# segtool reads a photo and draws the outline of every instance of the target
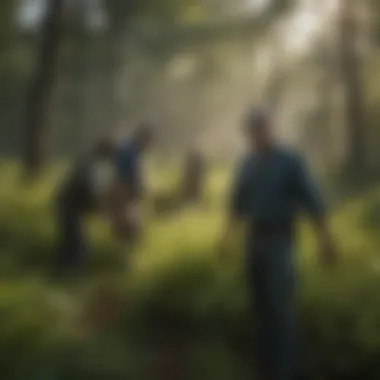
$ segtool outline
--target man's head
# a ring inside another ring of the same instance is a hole
[[[96,158],[105,159],[111,158],[114,156],[115,152],[115,145],[112,139],[110,138],[102,138],[96,143],[93,150],[93,154]]]
[[[250,112],[246,119],[244,123],[244,132],[250,146],[255,148],[258,150],[265,150],[270,147],[273,143],[273,128],[271,117],[265,112],[261,110],[255,110]]]
[[[135,139],[140,147],[144,149],[150,146],[153,141],[154,137],[154,129],[152,125],[144,123],[144,124],[139,125],[135,132]]]
[[[188,151],[187,154],[189,157],[198,157],[202,155],[202,151],[199,145],[194,144],[194,145],[191,146]]]

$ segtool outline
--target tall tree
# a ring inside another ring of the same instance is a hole
[[[14,21],[14,17],[13,17],[16,6],[16,0],[2,0],[0,7],[0,53],[3,53],[4,49],[9,46],[11,32],[15,25]]]
[[[341,67],[342,81],[344,88],[346,122],[347,128],[347,143],[348,153],[346,165],[354,179],[359,177],[366,171],[366,148],[365,123],[366,123],[363,93],[363,85],[361,75],[361,71],[360,58],[358,50],[358,24],[356,16],[356,10],[357,2],[354,0],[342,0],[341,15],[340,16]]]
[[[279,110],[280,105],[284,95],[284,88],[286,84],[286,66],[284,62],[284,52],[282,46],[283,41],[280,34],[281,29],[274,31],[274,32],[270,39],[271,45],[272,58],[272,62],[273,62],[267,87],[264,92],[264,96],[265,104],[272,112],[276,114]]]
[[[316,104],[313,127],[314,131],[313,136],[314,142],[318,153],[317,158],[323,168],[329,167],[337,163],[335,159],[337,155],[336,130],[337,126],[333,124],[334,120],[333,118],[336,104],[335,100],[337,80],[337,55],[335,45],[331,44],[331,39],[329,35],[320,35],[320,37],[313,56],[317,71],[317,80],[315,84]],[[325,152],[321,158],[320,152]]]
[[[111,125],[118,125],[123,107],[119,104],[120,100],[117,93],[117,86],[120,86],[120,69],[124,62],[124,55],[131,42],[128,38],[128,33],[133,33],[133,22],[137,20],[149,21],[162,30],[168,30],[168,34],[163,33],[161,38],[166,41],[158,41],[153,48],[158,49],[164,45],[170,45],[169,40],[179,40],[185,42],[193,37],[200,44],[206,46],[211,36],[215,36],[215,31],[223,33],[223,29],[218,26],[205,28],[205,23],[199,27],[194,21],[226,20],[226,8],[222,5],[228,5],[229,1],[225,0],[217,3],[212,0],[136,0],[132,1],[118,0],[105,0],[104,4],[106,12],[109,17],[110,53],[110,66],[113,73],[113,78],[110,82],[109,92],[111,101]],[[256,18],[252,17],[253,22],[257,24],[259,29],[269,29],[280,14],[292,4],[295,0],[272,0],[261,16]],[[237,0],[233,9],[236,14],[247,4],[244,0]],[[189,22],[193,25],[190,31],[182,27]]]
[[[71,87],[72,93],[72,99],[74,107],[73,118],[72,122],[76,127],[77,134],[74,139],[77,143],[76,149],[79,152],[87,149],[92,142],[92,138],[96,136],[96,125],[93,124],[94,119],[92,116],[98,116],[96,110],[96,105],[94,101],[97,91],[93,88],[98,84],[94,72],[97,67],[97,60],[94,59],[94,46],[96,41],[97,45],[101,45],[98,40],[100,36],[99,32],[95,30],[91,30],[88,20],[88,15],[90,11],[87,0],[77,0],[74,4],[70,27],[70,33],[72,48],[71,61],[73,68],[74,85]]]
[[[380,42],[380,2],[377,0],[368,0],[368,4],[370,12],[371,12],[372,20],[372,27],[373,35],[374,39],[379,46]]]
[[[129,115],[124,115],[125,109],[122,98],[119,94],[120,84],[120,79],[128,52],[133,51],[134,29],[135,22],[143,20],[166,27],[181,19],[181,15],[189,8],[195,5],[201,5],[203,0],[134,0],[130,1],[120,0],[104,0],[104,8],[108,18],[108,28],[109,42],[107,46],[108,50],[105,54],[109,57],[108,70],[110,77],[106,88],[108,103],[108,128],[112,130],[116,130],[121,127],[121,122]]]
[[[41,36],[41,45],[36,64],[36,70],[29,89],[28,100],[26,115],[26,136],[24,162],[25,170],[28,177],[33,178],[39,175],[43,166],[47,161],[51,134],[51,120],[54,104],[54,98],[59,68],[59,63],[60,55],[64,33],[66,6],[66,0],[50,0],[47,4],[47,8]]]

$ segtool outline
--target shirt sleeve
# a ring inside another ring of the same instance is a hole
[[[309,169],[304,159],[297,157],[294,162],[294,176],[293,178],[296,197],[301,206],[310,216],[315,217],[319,217],[325,215],[326,209],[322,195],[314,179],[311,174]]]
[[[250,178],[249,164],[249,160],[246,158],[238,165],[232,187],[232,192],[230,202],[230,210],[231,214],[239,218],[242,218],[248,215],[249,210]]]

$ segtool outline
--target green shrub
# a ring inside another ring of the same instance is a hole
[[[4,371],[6,380],[27,379],[99,379],[150,378],[148,367],[153,365],[155,355],[161,349],[155,343],[178,335],[191,344],[187,367],[190,379],[230,376],[239,379],[244,370],[241,360],[241,349],[249,346],[254,328],[248,320],[246,296],[242,267],[243,263],[241,249],[237,245],[235,258],[227,264],[218,261],[214,247],[222,216],[221,207],[226,179],[219,173],[211,179],[209,191],[213,202],[207,210],[187,209],[164,218],[154,215],[141,247],[134,255],[132,272],[119,284],[127,302],[129,290],[133,292],[133,301],[118,327],[104,335],[94,336],[86,343],[77,343],[72,339],[78,319],[78,311],[86,302],[82,292],[69,293],[70,288],[55,288],[44,273],[54,260],[56,232],[51,196],[52,188],[50,181],[26,189],[17,183],[17,176],[7,172],[0,190],[0,256],[3,280],[0,284],[0,352],[6,363]],[[380,243],[374,228],[377,224],[374,210],[378,208],[379,198],[374,192],[361,199],[353,200],[334,212],[333,225],[342,254],[341,266],[331,273],[325,272],[318,265],[312,233],[307,225],[302,224],[299,249],[300,297],[302,329],[306,344],[304,349],[313,378],[317,379],[323,375],[338,375],[344,378],[379,379],[380,367],[377,360],[380,347],[380,267],[377,261]],[[91,288],[105,271],[106,267],[112,268],[119,259],[123,249],[112,239],[107,227],[99,219],[90,222],[95,252],[91,274],[77,286]]]

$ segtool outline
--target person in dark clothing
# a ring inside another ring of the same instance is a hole
[[[116,155],[116,184],[113,198],[114,202],[113,209],[113,216],[114,228],[118,236],[128,244],[134,244],[138,238],[141,228],[142,201],[144,194],[144,188],[141,159],[143,154],[150,145],[154,136],[152,126],[145,124],[141,124],[136,130],[130,139],[122,144],[117,150]]]
[[[99,142],[88,156],[78,160],[64,180],[60,188],[55,202],[58,222],[59,239],[58,248],[58,258],[56,270],[60,274],[66,274],[83,270],[88,263],[91,257],[91,249],[86,235],[84,221],[85,217],[89,214],[96,212],[105,211],[107,199],[107,192],[113,180],[114,156],[114,145],[110,140],[104,139]]]
[[[278,145],[275,140],[270,117],[263,112],[259,111],[250,114],[245,124],[245,136],[251,149],[240,165],[234,185],[227,224],[222,236],[220,249],[226,254],[238,222],[244,219],[247,229],[245,249],[246,253],[246,270],[248,287],[258,326],[258,341],[259,365],[263,379],[278,380],[294,380],[299,378],[300,364],[298,357],[296,295],[296,275],[293,260],[295,223],[299,212],[304,211],[312,218],[321,250],[321,258],[326,265],[333,265],[337,259],[329,229],[326,210],[317,186],[311,177],[303,158],[292,150]]]

